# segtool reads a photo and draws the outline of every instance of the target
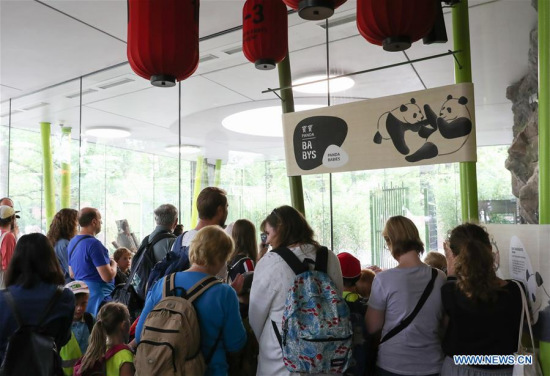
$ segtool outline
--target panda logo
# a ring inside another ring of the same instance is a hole
[[[454,98],[449,94],[437,113],[432,110],[429,104],[424,105],[425,120],[418,105],[412,99],[410,105],[414,105],[422,116],[414,116],[420,119],[413,124],[397,119],[394,114],[395,110],[384,113],[379,119],[378,128],[373,141],[379,145],[383,140],[391,139],[397,150],[404,155],[407,162],[416,162],[454,153],[461,149],[467,141],[473,128],[470,113],[466,105],[468,101],[467,97]],[[386,139],[380,129],[380,120],[385,117],[387,135]],[[408,107],[403,105],[399,108]],[[410,153],[410,149],[415,151]]]
[[[385,140],[391,140],[398,152],[404,155],[408,155],[411,150],[417,150],[420,146],[426,142],[427,135],[419,135],[419,131],[429,124],[420,107],[416,104],[416,100],[412,98],[409,103],[402,104],[402,105],[384,113],[379,118],[377,124],[377,131],[373,140],[376,144],[380,144]]]

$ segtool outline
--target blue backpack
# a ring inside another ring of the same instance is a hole
[[[343,373],[347,368],[352,355],[352,328],[349,309],[346,303],[338,293],[335,284],[327,274],[328,252],[327,247],[320,247],[317,252],[314,271],[310,270],[308,265],[311,260],[301,261],[289,248],[279,248],[272,251],[282,257],[296,275],[293,283],[288,292],[282,319],[282,337],[279,332],[276,324],[272,321],[274,329],[282,349],[284,364],[289,371],[295,373]]]
[[[168,252],[163,259],[156,264],[151,271],[148,278],[146,288],[147,291],[160,279],[167,275],[177,272],[184,271],[190,267],[189,256],[189,246],[182,246],[182,240],[187,231],[178,236],[173,246],[172,251]]]

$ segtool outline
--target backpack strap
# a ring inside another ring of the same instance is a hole
[[[55,292],[53,296],[50,300],[45,310],[43,315],[36,326],[40,328],[51,312],[61,296],[64,290],[64,286],[57,286]]]
[[[172,248],[172,251],[177,253],[181,250],[183,238],[186,234],[189,231],[185,231],[177,237],[175,242]]]
[[[316,253],[315,268],[316,271],[327,273],[328,265],[328,248],[323,246],[318,249]]]
[[[282,338],[280,333],[275,322],[276,321],[271,320],[272,326],[274,330],[275,334],[281,348],[282,349],[283,349]]]
[[[279,255],[288,265],[296,275],[306,272],[308,269],[300,260],[296,255],[296,254],[289,249],[285,247],[281,247],[270,251]]]
[[[88,238],[92,238],[93,237],[89,235],[85,235],[77,241],[69,254],[69,259],[71,258],[78,244],[83,240]]]
[[[106,352],[104,356],[104,360],[105,362],[112,358],[114,356],[119,352],[126,349],[127,350],[131,351],[129,347],[125,344],[119,344],[113,346]]]
[[[7,287],[6,289],[2,290],[3,295],[4,293],[4,298],[7,304],[11,310],[16,320],[19,327],[25,326],[24,325],[24,323],[22,319],[19,311],[11,293]]]
[[[211,287],[222,282],[215,277],[211,276],[207,276],[199,281],[189,289],[186,295],[186,299],[191,303],[199,297],[207,290]]]
[[[174,238],[175,236],[170,232],[162,232],[155,235],[151,241],[149,241],[149,235],[144,238],[140,246],[140,248],[136,253],[136,257],[139,257],[137,262],[135,266],[132,266],[130,275],[127,280],[124,287],[125,290],[128,290],[129,286],[133,281],[138,270],[140,265],[149,254],[149,250],[157,243],[161,240],[167,238]]]
[[[92,330],[94,325],[94,320],[93,316],[89,313],[88,312],[84,312],[83,316],[84,320],[85,323],[90,333],[91,333]]]
[[[175,290],[175,273],[170,273],[172,274],[167,275],[164,282],[162,299],[166,298],[165,297],[173,295],[173,291]],[[185,292],[184,288],[182,290]]]
[[[396,335],[407,327],[414,319],[421,309],[428,298],[432,291],[434,286],[435,280],[438,274],[437,270],[435,268],[431,268],[432,270],[432,274],[431,278],[422,295],[416,306],[411,314],[405,318],[402,322],[391,330],[380,340],[380,344],[388,340]]]
[[[152,247],[161,240],[168,238],[176,238],[176,236],[171,232],[166,231],[165,233],[164,231],[155,235],[150,241],[148,245],[147,246],[149,250],[151,246]]]
[[[212,358],[219,343],[223,334],[223,326],[220,330],[220,332],[213,346],[210,350],[208,354],[205,359],[205,363],[208,364]]]

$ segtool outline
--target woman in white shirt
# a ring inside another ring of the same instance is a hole
[[[291,375],[284,365],[282,351],[274,330],[272,322],[277,325],[279,333],[281,333],[281,326],[286,297],[295,277],[294,273],[285,261],[276,253],[268,252],[258,263],[255,270],[250,296],[249,316],[250,324],[258,340],[260,351],[258,359],[258,366],[257,375]],[[275,209],[266,219],[265,231],[268,235],[267,242],[273,249],[285,247],[293,251],[300,260],[309,259],[315,262],[317,250],[320,246],[314,239],[313,231],[302,214],[290,206],[282,206]],[[343,291],[343,280],[339,262],[335,254],[329,250],[327,272],[337,288],[340,297]]]

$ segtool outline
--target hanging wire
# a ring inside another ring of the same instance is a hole
[[[11,151],[11,120],[12,104],[12,100],[10,97],[9,104],[8,126],[8,148],[7,167],[8,168],[7,175],[7,195],[9,198],[10,192],[10,173]]]
[[[78,170],[79,168],[78,175],[78,207],[80,211],[81,205],[81,170],[82,148],[82,81],[83,79],[81,75],[80,80],[80,85],[79,108],[79,139],[78,162]]]
[[[428,60],[439,58],[451,55],[455,58],[460,69],[462,69],[462,64],[461,66],[458,59],[455,55],[463,51],[461,50],[456,50],[454,51],[448,50],[448,52],[429,56],[422,58],[415,59],[373,68],[339,75],[323,79],[292,85],[284,87],[274,88],[269,88],[261,92],[264,93],[269,93],[283,90],[317,83],[321,83],[330,80],[334,80],[339,78],[348,77],[392,68],[400,66],[407,65]]]
[[[178,85],[178,207],[178,223],[182,223],[181,215],[182,211],[181,198],[181,140],[181,84],[181,80]]]
[[[331,106],[330,85],[330,62],[329,39],[329,29],[328,19],[325,20],[326,49],[326,72],[327,80],[326,78],[327,88],[327,104],[329,108]],[[332,173],[329,173],[329,189],[330,221],[330,238],[331,250],[335,249],[334,248],[334,239],[333,206],[333,194]]]

